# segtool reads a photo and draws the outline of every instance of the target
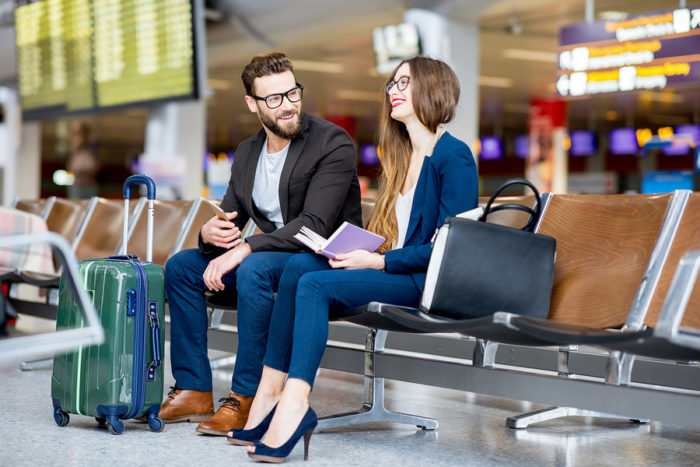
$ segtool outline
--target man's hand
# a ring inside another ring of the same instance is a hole
[[[329,259],[330,266],[335,269],[371,269],[380,270],[384,268],[385,264],[385,259],[383,255],[378,253],[372,253],[365,250],[355,250],[348,253],[336,255],[336,259]]]
[[[223,221],[214,216],[206,223],[202,227],[201,231],[202,241],[222,248],[229,249],[241,243],[241,233],[234,223],[230,221]],[[225,213],[232,221],[237,216],[237,212]]]
[[[225,287],[221,279],[224,275],[232,270],[240,264],[242,260],[252,252],[250,247],[247,243],[242,245],[238,246],[214,259],[210,262],[203,275],[204,281],[207,288],[214,292],[224,291]]]

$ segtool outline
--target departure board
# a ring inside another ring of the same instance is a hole
[[[17,64],[21,102],[25,115],[29,117],[30,111],[43,109],[49,113],[77,111],[94,108],[92,69],[92,41],[91,8],[89,0],[49,0],[18,7],[16,13]]]
[[[193,12],[194,2],[190,0],[42,0],[19,6],[16,10],[17,57],[20,94],[24,117],[30,119],[52,118],[64,114],[181,98],[197,98],[198,93]]]

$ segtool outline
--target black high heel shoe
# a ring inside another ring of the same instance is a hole
[[[228,432],[227,437],[228,441],[236,445],[244,446],[253,445],[263,437],[269,426],[276,410],[277,404],[275,404],[267,416],[255,427],[248,430],[235,428]]]
[[[258,441],[255,442],[255,451],[248,453],[249,457],[261,461],[275,463],[283,463],[291,452],[297,443],[303,436],[304,440],[304,461],[308,460],[308,448],[311,436],[318,423],[317,417],[314,411],[309,407],[297,428],[288,441],[278,448],[272,448]]]

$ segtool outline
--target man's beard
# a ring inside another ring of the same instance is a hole
[[[277,119],[275,114],[270,114],[264,111],[258,113],[260,119],[264,126],[268,128],[272,133],[281,138],[290,140],[296,138],[301,132],[302,128],[301,113],[301,109],[295,109],[294,110],[282,115],[296,114],[297,118],[296,123],[291,123],[285,126],[281,126],[277,124]]]

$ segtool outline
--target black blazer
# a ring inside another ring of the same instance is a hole
[[[221,205],[225,212],[237,211],[238,215],[233,221],[241,231],[250,217],[264,233],[248,237],[246,241],[253,251],[307,251],[305,247],[293,237],[304,225],[327,238],[344,220],[362,227],[360,190],[355,167],[355,148],[352,140],[343,129],[322,119],[302,114],[302,133],[291,142],[280,179],[279,196],[284,226],[275,231],[275,225],[259,212],[252,199],[253,186],[257,164],[266,136],[263,128],[256,135],[240,143],[235,153],[228,188]],[[200,234],[199,247],[204,254],[220,254],[225,250],[202,242]]]

